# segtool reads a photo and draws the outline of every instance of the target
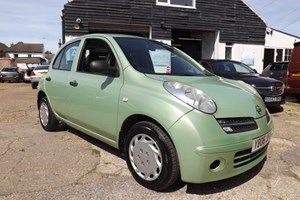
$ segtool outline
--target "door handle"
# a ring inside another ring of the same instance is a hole
[[[74,81],[70,81],[69,84],[74,87],[77,87],[78,85],[78,83],[75,79]]]
[[[45,80],[47,81],[51,81],[51,77],[46,77]]]

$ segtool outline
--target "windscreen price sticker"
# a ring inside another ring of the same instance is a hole
[[[266,134],[253,140],[252,143],[252,148],[251,152],[254,152],[262,148],[270,142],[271,137],[271,133],[267,133],[269,134]]]

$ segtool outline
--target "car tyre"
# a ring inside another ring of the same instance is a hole
[[[59,121],[56,119],[54,114],[49,104],[47,97],[43,97],[39,102],[39,118],[41,125],[42,126],[44,130],[49,131],[53,131],[57,130],[59,125]]]
[[[160,127],[155,124],[151,122],[143,121],[135,124],[129,131],[128,136],[126,140],[125,146],[126,158],[127,165],[131,173],[137,182],[147,188],[152,190],[161,191],[166,189],[172,185],[178,180],[179,176],[179,164],[176,151],[174,146],[170,139],[165,132]]]

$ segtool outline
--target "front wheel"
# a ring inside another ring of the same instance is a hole
[[[39,118],[41,125],[42,126],[44,130],[49,131],[54,131],[58,129],[59,121],[56,119],[54,114],[49,105],[49,103],[47,97],[44,97],[40,100],[39,105]]]
[[[136,124],[129,130],[129,134],[126,141],[126,159],[127,165],[131,173],[137,182],[146,187],[150,189],[160,191],[165,189],[169,187],[177,181],[179,177],[179,165],[176,151],[174,146],[170,139],[167,135],[160,127],[153,123],[144,121]]]

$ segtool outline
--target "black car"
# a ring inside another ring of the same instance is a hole
[[[262,76],[250,67],[242,63],[237,61],[227,60],[214,60],[210,59],[208,60],[204,60],[200,61],[203,67],[209,71],[219,76],[231,79],[243,81],[251,85],[256,89],[263,99],[267,107],[274,106],[279,106],[285,103],[285,86],[283,82],[272,78]]]
[[[271,63],[263,70],[261,74],[264,76],[273,78],[279,80],[284,81],[282,82],[286,83],[287,73],[288,63],[290,63],[286,61],[284,62],[277,62]]]

